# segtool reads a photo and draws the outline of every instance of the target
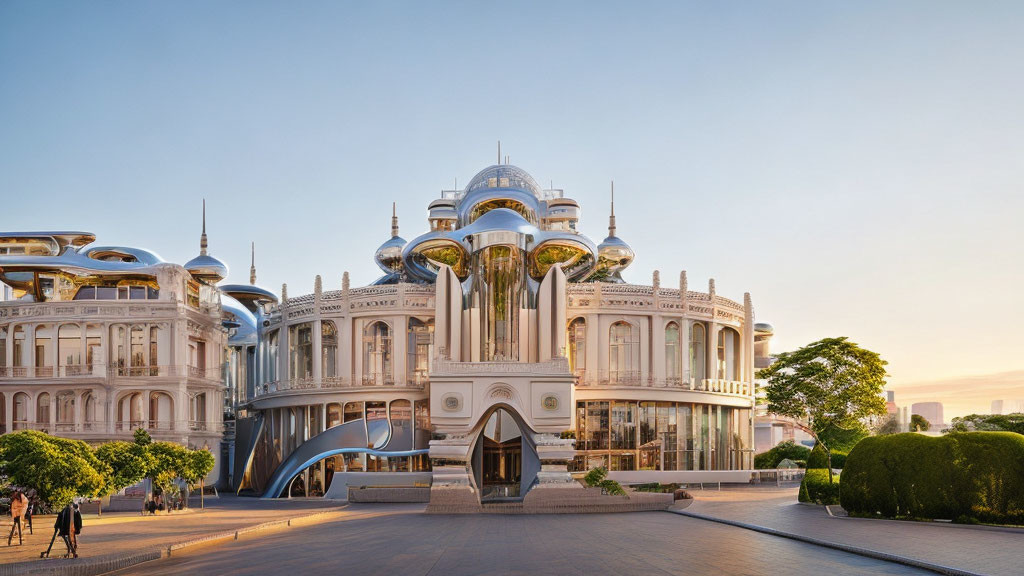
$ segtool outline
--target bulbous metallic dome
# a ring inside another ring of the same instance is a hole
[[[465,190],[466,196],[478,190],[491,188],[514,189],[530,192],[538,200],[543,198],[542,189],[530,174],[518,167],[508,164],[491,165],[477,173],[470,181]]]
[[[387,274],[401,273],[403,269],[402,253],[407,241],[397,235],[390,238],[379,247],[374,255],[374,259],[380,269]]]
[[[760,333],[770,335],[774,334],[774,329],[772,325],[768,323],[755,323],[754,328],[756,333]]]
[[[607,276],[606,281],[623,282],[621,272],[631,264],[635,257],[635,252],[626,242],[616,236],[610,236],[598,245],[598,270]]]
[[[211,284],[215,284],[221,281],[228,276],[228,266],[218,259],[207,254],[201,254],[187,262],[183,267],[196,279]]]

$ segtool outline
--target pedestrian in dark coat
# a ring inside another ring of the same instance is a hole
[[[58,532],[67,547],[67,551],[66,556],[77,558],[77,535],[81,533],[82,521],[78,503],[66,506],[58,515],[54,527]]]

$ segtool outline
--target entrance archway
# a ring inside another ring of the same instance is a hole
[[[492,413],[485,423],[478,442],[477,449],[480,455],[479,466],[480,493],[482,501],[519,498],[522,491],[523,459],[523,433],[512,414],[503,408],[499,408]]]

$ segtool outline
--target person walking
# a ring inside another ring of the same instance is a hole
[[[24,522],[25,513],[28,508],[28,500],[22,492],[18,491],[14,491],[11,498],[10,507],[11,516],[13,521],[11,531],[8,538],[8,546],[12,546],[12,541],[15,530],[17,530],[19,539],[19,545],[23,544],[22,526]]]
[[[79,506],[76,502],[75,504],[66,506],[58,515],[54,527],[58,532],[66,546],[67,550],[65,557],[78,558],[77,550],[78,546],[77,541],[77,535],[80,534],[82,526],[82,519],[79,510]]]

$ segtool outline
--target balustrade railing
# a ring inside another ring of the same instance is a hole
[[[0,366],[0,378],[56,378],[119,377],[190,377],[217,380],[222,379],[222,371],[220,367],[208,368],[180,365],[146,365],[96,364],[78,364],[72,365],[31,367],[17,366]]]
[[[709,392],[748,397],[752,395],[753,389],[751,383],[738,381],[714,379],[657,378],[634,371],[592,371],[576,370],[576,385],[580,387],[625,387],[666,388],[670,389]]]
[[[358,379],[345,377],[301,378],[268,382],[257,388],[257,396],[288,391],[355,388],[366,387],[408,387],[421,389],[429,383],[429,379],[426,375],[416,374],[405,381],[397,380],[390,376],[386,377],[382,375],[368,376]]]

